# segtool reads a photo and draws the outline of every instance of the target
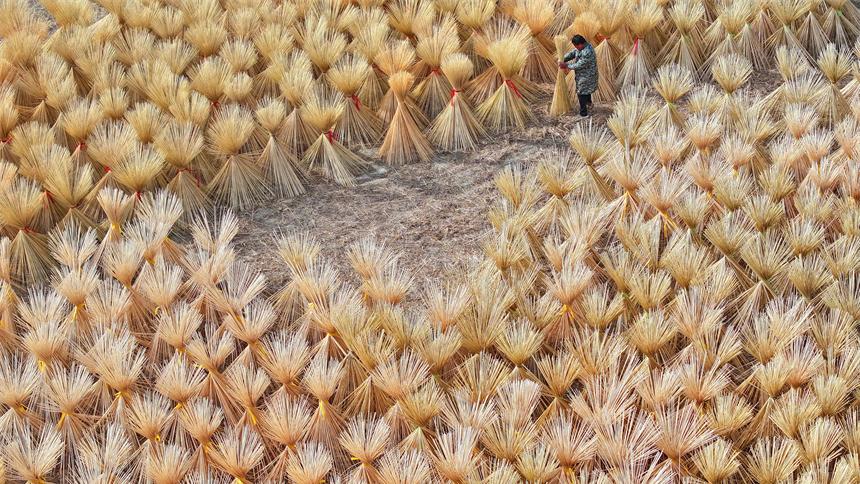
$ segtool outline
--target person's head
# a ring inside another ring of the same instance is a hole
[[[571,41],[575,48],[579,50],[581,50],[585,47],[587,43],[585,38],[581,35],[577,34],[572,37]]]

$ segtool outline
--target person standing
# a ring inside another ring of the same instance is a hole
[[[571,41],[574,47],[574,49],[566,54],[563,62],[559,63],[560,68],[571,70],[575,72],[576,89],[580,110],[580,116],[585,117],[589,116],[588,108],[592,105],[591,95],[598,89],[598,71],[596,55],[594,49],[586,40],[583,36],[577,34],[572,37]]]

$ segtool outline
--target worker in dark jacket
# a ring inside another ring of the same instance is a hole
[[[594,49],[586,40],[582,35],[574,35],[571,41],[574,47],[572,51],[568,52],[564,57],[564,61],[559,64],[560,68],[572,70],[575,72],[576,87],[578,100],[580,108],[580,115],[584,117],[588,116],[588,107],[592,105],[591,95],[598,89],[598,71],[596,55]]]

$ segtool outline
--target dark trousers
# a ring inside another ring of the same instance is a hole
[[[591,94],[577,94],[581,116],[588,116],[588,107],[592,105]]]

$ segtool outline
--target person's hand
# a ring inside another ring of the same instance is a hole
[[[567,64],[563,62],[559,62],[558,65],[559,68],[565,70],[567,70]]]

